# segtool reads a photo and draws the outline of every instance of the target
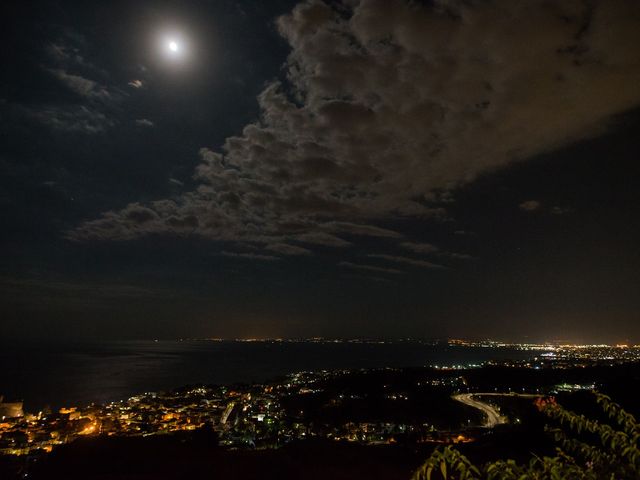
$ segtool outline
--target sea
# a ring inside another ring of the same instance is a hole
[[[349,342],[264,342],[195,340],[191,341],[119,341],[92,343],[20,344],[3,345],[0,349],[0,396],[4,395],[5,401],[23,400],[25,411],[34,413],[48,407],[55,409],[65,406],[78,406],[122,400],[141,393],[164,391],[188,385],[221,385],[264,382],[295,372],[340,369],[469,365],[491,360],[524,359],[531,356],[531,352],[511,348],[466,347],[416,342],[357,343]]]

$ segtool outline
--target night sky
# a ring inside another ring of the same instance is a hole
[[[166,1],[46,1],[4,1],[0,7],[0,335],[5,339],[88,339],[240,337],[445,337],[616,342],[640,342],[640,4],[637,0],[565,1],[516,0],[472,1],[346,0],[342,2],[272,0]]]

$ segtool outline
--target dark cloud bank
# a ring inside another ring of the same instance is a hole
[[[612,0],[597,2],[566,1],[436,2],[429,6],[398,0],[366,0],[333,7],[319,1],[306,1],[276,21],[280,33],[292,47],[286,64],[287,82],[269,84],[258,98],[262,116],[218,150],[201,148],[202,163],[196,170],[197,188],[180,196],[143,205],[136,203],[83,224],[69,234],[72,239],[127,240],[151,234],[193,235],[261,247],[261,252],[238,253],[238,258],[273,260],[275,255],[310,255],[315,245],[347,249],[352,242],[342,237],[371,236],[395,239],[413,253],[432,253],[436,248],[407,242],[401,233],[375,226],[393,218],[446,217],[440,199],[453,189],[495,169],[603,131],[610,117],[639,103],[640,66],[634,41],[640,28],[640,5],[634,1]],[[392,263],[439,269],[438,264],[399,256],[378,255]],[[91,95],[99,95],[95,85],[78,84],[69,76],[63,79]],[[533,211],[532,201],[520,206]],[[350,268],[367,268],[360,265],[342,264]]]
[[[428,6],[400,0],[363,0],[332,7],[318,0],[301,3],[289,14],[277,19],[277,27],[292,49],[286,63],[287,81],[269,84],[258,98],[261,109],[260,119],[246,126],[240,135],[228,138],[220,151],[201,148],[201,163],[196,172],[197,188],[180,196],[143,205],[136,203],[83,224],[69,234],[72,239],[127,240],[151,234],[192,235],[259,246],[262,250],[239,257],[272,260],[275,255],[309,255],[314,245],[348,249],[356,235],[396,239],[404,248],[416,253],[433,252],[435,247],[408,242],[402,233],[376,226],[392,218],[447,217],[439,200],[448,192],[488,172],[603,131],[612,115],[632,108],[640,102],[640,66],[634,41],[640,28],[640,3],[620,0],[593,2],[571,1],[435,2]],[[408,258],[383,256],[393,263],[438,268],[436,264]],[[101,95],[102,91],[65,76],[65,81],[89,95]],[[533,211],[533,202],[524,202],[522,208]]]

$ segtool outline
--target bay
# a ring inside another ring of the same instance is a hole
[[[35,412],[45,407],[78,406],[124,399],[142,392],[167,390],[187,385],[202,385],[264,382],[289,373],[318,370],[476,364],[489,360],[522,359],[530,357],[532,352],[507,348],[465,347],[419,342],[354,343],[350,342],[258,342],[198,340],[188,341],[117,341],[96,343],[3,345],[0,351],[0,393],[7,400],[24,400],[26,411]]]

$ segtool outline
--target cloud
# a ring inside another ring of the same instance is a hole
[[[406,242],[402,242],[400,246],[416,253],[434,253],[439,251],[439,248],[432,244],[426,243]]]
[[[391,282],[390,278],[385,278],[373,275],[359,274],[346,274],[343,276],[350,278],[355,279],[359,281],[371,281],[379,283],[384,283],[386,284]]]
[[[346,222],[333,222],[322,225],[327,229],[352,235],[361,236],[396,238],[402,237],[401,233],[392,230],[371,225],[357,224]]]
[[[134,224],[141,225],[151,221],[157,219],[158,215],[154,210],[139,204],[131,204],[123,211],[123,215],[126,220],[131,222]]]
[[[151,121],[147,119],[137,119],[135,122],[137,126],[144,127],[153,127],[154,125],[155,124]]]
[[[573,212],[573,209],[569,207],[565,207],[555,206],[551,208],[551,213],[555,215],[564,215]]]
[[[343,261],[338,264],[340,266],[352,269],[357,270],[368,272],[373,272],[391,274],[403,274],[404,272],[400,270],[388,268],[379,267],[365,264],[358,264],[350,262]]]
[[[640,25],[640,3],[625,0],[573,1],[520,0],[411,2],[404,0],[354,0],[341,4],[307,0],[277,21],[278,30],[292,48],[286,63],[287,81],[270,83],[259,96],[260,118],[224,143],[220,150],[201,149],[195,189],[176,198],[147,204],[158,216],[142,226],[127,221],[126,210],[106,212],[102,217],[79,226],[70,236],[79,240],[98,237],[105,239],[135,238],[150,234],[189,234],[217,240],[278,244],[285,239],[322,232],[400,240],[402,233],[384,228],[391,220],[428,218],[442,215],[442,209],[433,203],[436,198],[451,200],[447,192],[509,164],[603,132],[612,116],[640,105],[640,64],[637,60],[636,38]]]
[[[62,69],[57,68],[49,70],[58,80],[70,90],[80,96],[85,98],[92,99],[110,100],[112,98],[111,94],[105,86],[100,85],[95,81],[79,75],[69,73]]]
[[[399,244],[399,246],[415,253],[424,254],[433,254],[440,257],[457,260],[470,260],[474,258],[473,256],[454,252],[445,251],[434,245],[429,243],[407,242],[403,242]],[[456,231],[455,234],[460,235],[460,231]]]
[[[66,39],[57,43],[51,44],[47,47],[47,58],[43,66],[44,70],[48,72],[64,87],[78,96],[84,101],[94,105],[105,105],[119,102],[127,95],[109,80],[110,75],[105,71],[86,59],[82,52],[86,47],[86,43],[81,35],[73,32],[67,32]]]
[[[153,209],[138,203],[130,204],[117,214],[107,213],[101,219],[87,223],[83,238],[89,240],[112,240],[123,241],[130,240],[152,233],[160,234],[169,232],[174,235],[186,235],[193,232],[199,225],[198,219],[192,216],[179,214],[173,202],[169,201],[154,202]],[[70,240],[79,240],[71,235]]]
[[[334,235],[322,232],[311,232],[309,233],[302,234],[295,237],[296,240],[305,243],[327,246],[332,247],[347,247],[353,244],[345,240]]]
[[[173,294],[168,289],[118,283],[106,283],[102,281],[89,281],[81,283],[70,282],[54,278],[45,278],[36,276],[19,278],[7,277],[0,277],[0,284],[2,291],[11,293],[16,296],[27,295],[29,300],[45,297],[58,300],[62,298],[66,301],[75,298],[89,302],[96,299],[115,300],[120,301],[139,298],[166,298]]]
[[[433,269],[441,269],[445,268],[444,266],[427,261],[423,260],[400,256],[391,255],[383,254],[369,254],[368,257],[373,258],[381,259],[392,262],[401,263],[424,268]]]
[[[144,85],[143,81],[138,79],[135,79],[128,82],[128,85],[136,89],[139,89],[143,87]]]
[[[277,261],[281,259],[275,256],[259,254],[251,253],[240,253],[234,252],[222,251],[221,254],[223,256],[243,259],[252,260],[273,261]]]
[[[450,258],[457,260],[472,260],[476,258],[472,255],[452,252],[446,252],[448,253],[444,254]]]
[[[68,106],[52,106],[39,109],[24,111],[26,115],[55,130],[66,132],[75,133],[95,134],[104,132],[109,128],[115,125],[115,121],[105,113],[97,109],[82,105],[72,105]]]
[[[283,243],[275,243],[273,244],[269,244],[264,247],[268,250],[279,253],[285,255],[291,255],[295,256],[304,255],[309,255],[313,252],[305,248],[297,246],[287,244]]]
[[[64,41],[50,44],[45,47],[44,55],[37,67],[41,77],[35,80],[47,82],[47,86],[30,102],[22,102],[18,100],[6,101],[0,105],[2,116],[12,117],[10,121],[34,121],[48,127],[53,131],[77,134],[96,134],[103,133],[116,125],[120,106],[125,94],[109,81],[109,75],[85,59],[80,48],[85,46],[81,36],[71,32],[66,32]]]
[[[530,212],[538,211],[542,210],[543,206],[542,202],[535,200],[529,200],[523,202],[519,204],[519,208],[525,211]],[[552,215],[564,215],[572,212],[574,210],[569,207],[554,206],[544,210],[548,210]]]
[[[520,209],[528,212],[532,212],[537,210],[541,208],[542,203],[536,200],[528,200],[519,204]]]

